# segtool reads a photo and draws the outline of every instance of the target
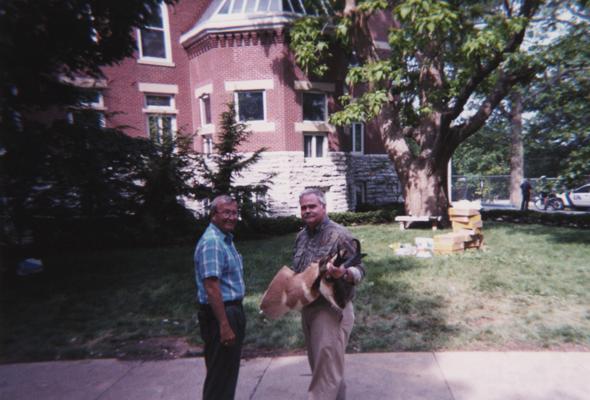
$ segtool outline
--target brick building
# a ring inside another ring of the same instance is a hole
[[[218,131],[218,118],[230,100],[235,102],[239,120],[245,122],[253,134],[243,150],[247,152],[264,146],[269,149],[243,180],[248,181],[257,180],[263,171],[277,171],[269,194],[270,208],[277,215],[297,214],[297,194],[307,187],[318,187],[325,191],[330,212],[352,210],[360,203],[379,204],[398,200],[400,195],[399,182],[374,128],[359,123],[340,129],[329,124],[328,114],[335,110],[335,98],[342,94],[343,82],[329,76],[337,76],[337,64],[322,82],[308,79],[296,65],[286,39],[286,25],[296,17],[315,10],[305,10],[301,0],[182,0],[172,6],[161,5],[148,26],[137,31],[138,53],[116,66],[104,68],[106,79],[94,85],[95,95],[89,99],[88,105],[103,114],[97,122],[109,127],[121,127],[131,136],[146,136],[156,140],[175,132],[195,133],[194,150],[209,152]],[[83,118],[74,111],[70,118]]]

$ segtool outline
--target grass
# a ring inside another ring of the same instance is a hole
[[[356,321],[349,345],[349,352],[390,351],[542,349],[590,350],[590,230],[501,223],[485,223],[485,250],[425,259],[395,256],[387,246],[393,242],[412,242],[415,236],[432,236],[432,231],[420,230],[399,231],[396,225],[362,226],[349,228],[362,242],[368,276],[358,290],[355,305]],[[115,250],[97,253],[73,253],[45,258],[46,271],[40,275],[5,280],[2,292],[0,360],[11,361],[120,356],[160,357],[164,339],[183,338],[197,346],[200,342],[196,314],[191,246],[156,249]],[[238,247],[244,257],[247,289],[245,304],[248,315],[246,354],[298,351],[303,347],[299,316],[295,312],[277,321],[269,321],[258,314],[258,304],[264,290],[278,268],[289,263],[294,234],[266,240],[238,242]],[[154,340],[155,346],[139,346]]]

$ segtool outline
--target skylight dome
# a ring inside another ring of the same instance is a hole
[[[192,28],[181,36],[180,40],[183,45],[187,45],[201,36],[210,33],[241,31],[252,29],[270,29],[284,26],[302,15],[332,15],[333,11],[328,0],[320,0],[312,2],[307,0],[212,0],[206,11]]]
[[[240,14],[278,12],[302,14],[307,15],[316,15],[318,11],[313,9],[307,10],[304,5],[304,0],[223,0],[217,11],[217,15]],[[326,5],[324,1],[322,1],[322,12],[327,13]]]

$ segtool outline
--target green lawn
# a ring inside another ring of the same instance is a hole
[[[395,256],[388,245],[393,242],[412,242],[415,236],[433,236],[430,230],[399,231],[396,225],[362,226],[349,228],[362,242],[368,276],[360,288],[355,302],[356,322],[349,347],[349,352],[496,349],[590,349],[590,230],[489,222],[484,225],[485,247],[483,251],[471,250],[463,254],[421,259]],[[135,352],[149,356],[150,349],[137,345],[158,338],[185,338],[191,343],[199,345],[192,263],[193,247],[121,250],[96,253],[74,253],[44,259],[47,269],[42,275],[7,280],[2,291],[2,309],[0,359],[7,361],[119,356]],[[248,323],[246,345],[246,354],[300,350],[303,345],[298,316],[295,312],[278,321],[269,321],[258,314],[257,305],[266,286],[278,268],[289,263],[294,234],[267,240],[238,242],[238,247],[245,259]]]

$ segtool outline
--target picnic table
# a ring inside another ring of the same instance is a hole
[[[442,216],[396,216],[395,221],[400,223],[400,230],[404,230],[409,228],[412,223],[417,222],[426,222],[431,224],[433,230],[437,230],[438,223],[442,220]]]

